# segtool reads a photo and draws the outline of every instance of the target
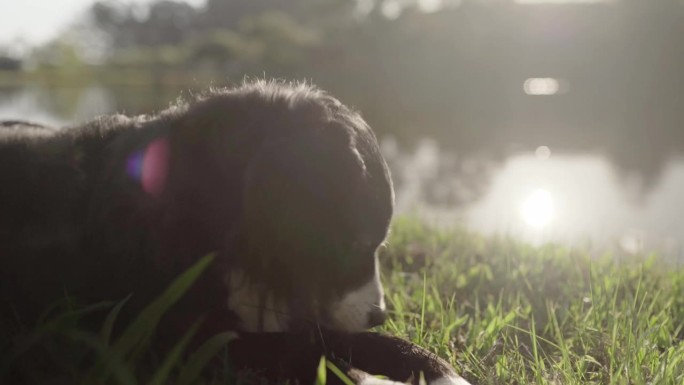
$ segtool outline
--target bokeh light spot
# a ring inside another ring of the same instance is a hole
[[[554,95],[559,93],[560,89],[560,83],[558,79],[552,78],[528,78],[524,83],[523,87],[524,91],[527,95],[538,96],[549,96]]]
[[[535,154],[538,160],[546,160],[550,158],[551,152],[550,148],[547,146],[540,146],[535,150]]]
[[[145,192],[154,197],[160,196],[164,191],[168,174],[168,167],[169,155],[168,142],[166,138],[160,138],[153,141],[143,150],[137,151],[130,155],[126,163],[126,173],[132,178],[137,181]]]
[[[521,214],[523,219],[528,225],[539,228],[547,226],[553,219],[555,212],[553,200],[549,191],[542,189],[538,189],[531,194],[523,203],[521,209]]]

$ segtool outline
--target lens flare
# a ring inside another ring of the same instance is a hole
[[[166,183],[168,172],[168,167],[169,153],[168,142],[166,138],[160,138],[153,141],[143,150],[136,151],[130,155],[126,163],[126,171],[127,175],[137,181],[145,192],[154,197],[158,197],[163,193]]]

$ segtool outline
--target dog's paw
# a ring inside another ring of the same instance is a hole
[[[413,375],[403,382],[406,384],[425,385],[472,385],[461,377],[457,375],[453,374],[449,374],[439,377],[426,379],[426,378],[422,376],[418,379]]]
[[[413,381],[409,380],[406,382],[399,382],[387,379],[385,379],[373,376],[367,376],[360,381],[357,385],[404,385],[413,383]],[[461,377],[448,376],[430,380],[425,382],[426,385],[472,385]]]
[[[443,377],[431,380],[428,383],[428,385],[471,385],[471,384],[461,377],[449,376],[447,377]]]
[[[405,385],[405,383],[393,381],[391,380],[372,376],[368,376],[357,384],[358,385]]]

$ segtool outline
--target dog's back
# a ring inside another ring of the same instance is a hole
[[[133,170],[139,153],[144,153],[151,140],[167,135],[169,126],[178,126],[174,109],[170,109],[153,117],[142,116],[132,118],[116,115],[99,117],[86,124],[59,129],[23,121],[0,121],[0,329],[6,331],[20,325],[31,328],[40,315],[53,304],[67,297],[89,304],[105,300],[118,301],[133,293],[120,318],[129,318],[159,295],[172,280],[199,257],[218,249],[217,242],[205,242],[209,234],[224,231],[236,215],[222,215],[220,225],[208,219],[224,213],[213,204],[204,211],[198,210],[197,204],[207,205],[205,197],[182,194],[160,199],[149,195],[142,184],[141,170]],[[225,288],[221,273],[216,278],[199,282],[190,291],[195,293],[176,312],[186,313],[174,328],[184,329],[201,312],[223,310]],[[221,194],[217,182],[212,184],[216,198],[232,204],[239,203],[237,197]],[[203,226],[189,225],[184,215],[199,217]],[[236,326],[231,314],[220,319],[228,329]],[[213,182],[212,177],[204,175],[193,175],[201,182]],[[179,181],[179,187],[200,185]],[[180,261],[175,254],[194,257]]]
[[[92,294],[87,300],[103,299],[116,300],[126,296],[126,285],[116,279],[117,267],[126,268],[125,261],[106,258],[107,250],[96,252],[91,232],[100,225],[92,220],[93,198],[95,190],[93,180],[104,171],[101,150],[129,128],[127,120],[114,116],[96,120],[85,126],[67,127],[58,129],[34,123],[18,121],[0,121],[0,224],[0,317],[11,311],[11,317],[20,317],[18,321],[32,323],[46,307],[63,297],[78,293]],[[108,284],[120,287],[121,291],[111,291]]]
[[[31,304],[43,304],[49,301],[48,297],[60,292],[60,272],[69,270],[70,261],[78,252],[81,228],[78,208],[83,199],[84,187],[82,173],[69,160],[71,141],[64,139],[57,129],[27,122],[15,121],[0,122],[0,208],[0,279],[0,292],[3,296],[0,312],[14,311],[21,307],[21,313],[28,318],[33,318],[42,309],[32,308]],[[11,298],[16,300],[9,303]]]

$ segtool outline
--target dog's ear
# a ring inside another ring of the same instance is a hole
[[[326,258],[341,250],[339,243],[335,237],[352,232],[345,227],[345,207],[349,206],[349,197],[360,184],[363,177],[361,165],[357,162],[350,148],[350,139],[346,134],[329,130],[325,131],[304,131],[300,133],[267,139],[251,159],[244,174],[242,235],[249,238],[243,240],[248,249],[240,257],[244,266],[251,270],[248,274],[270,280],[269,284],[279,281],[289,281],[282,290],[294,290],[294,284],[298,287],[318,286],[314,280],[325,279],[316,273],[325,270]],[[265,268],[269,270],[276,276],[267,278],[263,274]]]
[[[245,216],[250,220],[266,220],[258,226],[275,226],[277,231],[287,230],[282,227],[292,227],[297,220],[312,221],[316,219],[326,219],[324,215],[312,215],[317,213],[321,214],[331,209],[334,203],[344,200],[343,195],[352,193],[359,185],[363,177],[362,162],[353,152],[348,136],[332,130],[325,133],[313,132],[270,139],[266,140],[250,161],[244,177],[244,198]],[[269,229],[261,227],[262,232]]]

